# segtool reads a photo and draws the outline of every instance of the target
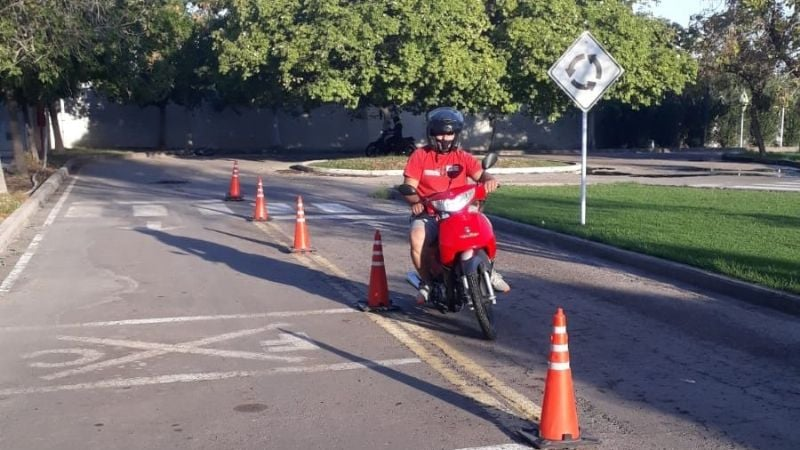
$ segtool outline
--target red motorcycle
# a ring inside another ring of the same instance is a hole
[[[434,275],[428,300],[443,313],[461,311],[465,305],[474,311],[485,339],[492,340],[496,338],[492,308],[497,301],[490,277],[496,252],[496,240],[491,223],[481,210],[487,194],[483,184],[479,183],[455,188],[421,199],[428,213],[436,217],[439,230],[437,260],[442,269],[440,274]],[[482,164],[484,170],[494,165],[498,158],[496,153],[490,153],[483,159]],[[415,271],[407,273],[407,281],[419,290],[421,280]],[[416,188],[404,184],[398,187],[400,193],[407,196],[416,194]]]

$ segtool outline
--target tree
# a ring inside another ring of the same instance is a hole
[[[505,63],[492,46],[488,36],[490,28],[483,1],[473,0],[455,2],[442,0],[362,1],[325,0],[316,2],[303,2],[295,0],[261,1],[231,0],[225,3],[231,15],[231,27],[216,33],[222,72],[238,71],[246,79],[261,76],[270,92],[282,92],[269,97],[279,100],[296,99],[306,108],[322,103],[338,103],[352,109],[367,105],[384,106],[396,105],[409,110],[420,111],[435,105],[450,104],[474,111],[490,105],[507,106],[509,97],[500,83]]]
[[[642,2],[626,1],[549,0],[494,1],[494,20],[496,24],[495,45],[506,52],[509,70],[508,82],[515,101],[523,105],[529,113],[554,119],[561,115],[571,104],[569,100],[549,78],[547,71],[582,31],[589,30],[625,70],[624,74],[604,97],[637,108],[658,104],[669,92],[680,94],[685,86],[695,80],[696,64],[689,53],[678,46],[679,36],[677,29],[662,20],[634,13],[633,6]]]
[[[765,125],[774,103],[773,79],[786,75],[800,78],[800,61],[798,57],[798,37],[800,32],[796,2],[792,0],[727,0],[727,9],[704,18],[695,25],[696,49],[700,55],[702,74],[711,77],[726,74],[735,77],[741,87],[749,91],[751,102],[747,109],[751,123],[750,128],[762,157],[766,150]]]
[[[156,106],[159,110],[159,129],[157,147],[166,148],[166,108],[170,100],[192,106],[197,104],[192,95],[187,93],[188,85],[184,84],[181,89],[175,89],[178,84],[193,77],[193,68],[181,63],[188,47],[197,42],[193,29],[195,22],[185,0],[158,0],[145,2],[139,1],[131,2],[117,10],[116,21],[124,33],[111,35],[102,41],[102,51],[99,56],[98,72],[94,74],[96,87],[112,101],[129,104],[135,104],[141,107]]]

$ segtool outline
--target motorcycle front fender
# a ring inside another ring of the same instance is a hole
[[[491,263],[486,253],[482,250],[467,250],[459,255],[461,271],[462,275],[478,272],[479,266],[484,263],[487,267],[491,267]]]

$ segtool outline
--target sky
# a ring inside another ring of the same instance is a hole
[[[650,8],[654,16],[664,17],[685,27],[689,26],[690,17],[695,14],[701,13],[709,9],[719,8],[724,2],[721,0],[661,0],[658,5]]]

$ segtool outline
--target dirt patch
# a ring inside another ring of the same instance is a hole
[[[13,173],[4,172],[5,180],[8,192],[4,194],[0,194],[0,220],[4,219],[20,206],[29,196],[29,192],[34,186],[34,179],[37,187],[46,181],[48,177],[54,173],[56,169],[50,168],[45,169],[33,170],[26,173]]]

